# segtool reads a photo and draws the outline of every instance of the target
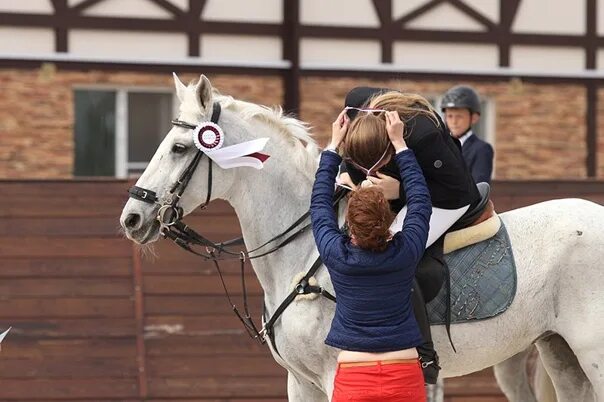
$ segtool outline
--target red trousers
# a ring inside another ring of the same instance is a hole
[[[343,367],[339,364],[335,378],[332,402],[354,401],[363,402],[426,402],[426,397],[423,374],[419,362],[410,363],[383,364],[378,361],[375,366]]]

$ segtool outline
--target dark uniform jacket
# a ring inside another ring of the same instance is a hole
[[[431,118],[424,115],[418,115],[405,123],[405,135],[407,146],[414,151],[419,164],[424,174],[434,207],[446,209],[457,209],[470,204],[470,210],[480,202],[480,195],[470,172],[462,155],[460,142],[452,137],[440,116],[436,116],[439,122],[438,127]],[[347,94],[344,105],[361,108],[374,96],[392,90],[385,88],[363,87],[356,87]],[[348,172],[353,182],[357,185],[365,179],[365,175],[351,164],[346,163],[342,170]],[[380,169],[381,172],[402,181],[393,157],[388,164]],[[397,213],[406,203],[406,196],[402,184],[400,190],[400,199],[391,201],[391,208]],[[348,115],[352,120],[356,115],[356,110],[349,110]]]
[[[462,147],[462,153],[468,167],[476,183],[485,182],[490,183],[493,167],[493,158],[494,154],[492,146],[488,143],[482,140],[475,135],[471,135],[464,143]]]
[[[440,126],[436,126],[432,119],[422,114],[405,123],[405,135],[407,146],[414,151],[419,164],[424,174],[434,207],[446,209],[457,209],[467,205],[476,206],[480,200],[479,192],[463,158],[459,141],[451,137],[447,128],[439,117]],[[364,173],[357,169],[352,164],[346,163],[345,169],[349,174],[354,183],[358,184],[365,179]],[[380,172],[395,178],[400,181],[400,176],[393,157],[388,164],[381,168]],[[400,185],[400,200],[394,200],[391,204],[394,211],[398,212],[406,203],[406,197],[403,186]]]

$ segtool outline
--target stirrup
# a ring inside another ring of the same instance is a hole
[[[422,361],[421,355],[419,359],[423,375],[425,384],[436,384],[438,377],[439,372],[441,368],[438,364],[438,359]]]
[[[424,369],[428,367],[433,364],[435,364],[435,361],[433,360],[425,362],[421,362],[421,366],[423,370]]]

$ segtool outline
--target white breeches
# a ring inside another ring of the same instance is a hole
[[[439,238],[469,209],[469,205],[458,209],[451,210],[451,209],[432,208],[432,212],[429,224],[430,226],[426,248],[431,245]],[[407,210],[407,205],[396,216],[390,228],[391,232],[395,233],[402,230],[403,225]]]

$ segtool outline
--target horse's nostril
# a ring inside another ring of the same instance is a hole
[[[133,213],[128,214],[128,215],[125,220],[125,224],[126,228],[131,229],[132,229],[136,228],[141,220],[140,216],[141,215]]]

